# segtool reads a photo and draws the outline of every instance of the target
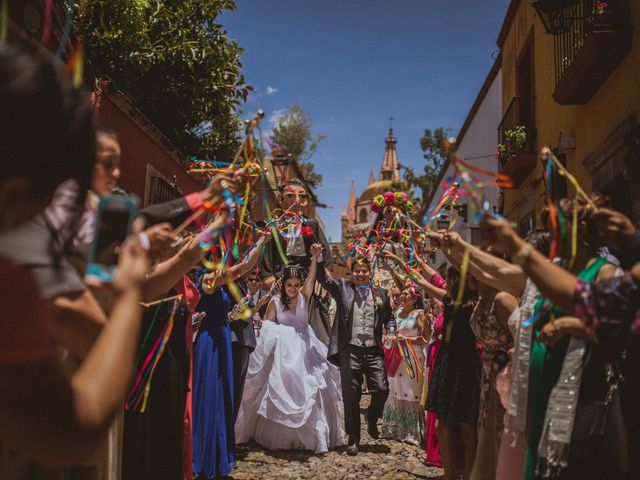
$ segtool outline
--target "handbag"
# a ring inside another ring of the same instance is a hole
[[[396,342],[394,342],[391,347],[384,347],[384,364],[386,372],[388,377],[394,377],[402,361],[401,355],[398,346]]]
[[[595,372],[600,379],[599,393],[594,392],[584,401],[578,402],[569,458],[569,471],[562,479],[568,478],[573,479],[606,478],[610,480],[626,479],[629,468],[629,456],[626,423],[623,414],[620,393],[620,389],[623,379],[615,362],[606,361],[596,345],[590,347],[585,364],[586,383],[591,380],[588,371]],[[581,395],[588,392],[581,391]]]

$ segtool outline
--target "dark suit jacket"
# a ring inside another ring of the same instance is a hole
[[[230,322],[230,328],[235,334],[239,344],[249,348],[252,352],[256,345],[256,337],[252,319],[246,320],[238,320]],[[240,281],[236,284],[244,297],[248,291],[244,282]],[[230,312],[237,303],[227,289],[230,301]],[[261,317],[266,313],[267,304],[264,304],[258,312]],[[259,293],[259,298],[261,298],[268,293],[261,289]]]
[[[319,265],[317,279],[325,289],[331,293],[337,304],[337,310],[331,333],[328,349],[328,360],[335,365],[339,366],[340,359],[340,353],[350,342],[352,338],[353,312],[356,290],[355,284],[345,279],[335,280],[327,278],[323,267]],[[395,325],[389,300],[386,290],[374,285],[375,296],[382,300],[382,305],[375,308],[374,321],[374,337],[382,355],[382,326],[388,329],[390,325]]]
[[[309,238],[304,238],[306,256],[302,257],[288,257],[289,263],[301,265],[307,273],[311,261],[310,248],[312,244],[318,242],[322,244],[325,250],[323,255],[324,265],[328,268],[333,267],[333,260],[331,254],[331,250],[324,235],[320,230],[317,221],[312,219],[308,219],[305,224],[312,229],[314,233],[313,237]],[[271,239],[266,245],[260,263],[261,274],[263,278],[274,276],[277,278],[283,275],[284,267],[274,239]],[[281,235],[279,235],[280,245],[286,255],[286,239]]]
[[[190,207],[184,197],[183,197],[176,200],[152,205],[143,209],[138,212],[139,215],[144,218],[146,227],[156,224],[165,222],[169,222],[173,228],[177,227],[193,213]]]

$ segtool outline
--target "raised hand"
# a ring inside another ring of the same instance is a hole
[[[162,223],[160,224],[153,225],[143,231],[142,236],[146,235],[149,242],[149,246],[148,253],[151,259],[155,260],[167,257],[174,249],[174,245],[176,241],[176,237],[173,233],[172,225],[168,223]]]
[[[200,192],[201,196],[204,200],[211,200],[217,196],[221,195],[221,194],[225,189],[237,194],[241,186],[239,181],[230,173],[224,173],[220,172],[209,183],[205,189]]]
[[[595,220],[600,235],[604,243],[608,246],[619,252],[623,252],[627,247],[629,243],[637,231],[630,219],[620,212],[610,209],[601,208],[590,214],[591,218]]]
[[[441,248],[442,246],[443,241],[444,237],[442,233],[436,232],[430,232],[429,235],[429,239],[432,245],[436,248]]]
[[[459,234],[453,230],[443,231],[443,241],[446,246],[453,247],[460,245],[463,241]]]
[[[524,241],[519,236],[509,225],[506,220],[500,220],[487,216],[480,221],[480,227],[483,240],[488,244],[493,246],[496,251],[509,255],[511,255],[518,251]]]
[[[316,243],[311,246],[310,252],[313,259],[317,261],[320,256],[323,252],[323,248],[321,244],[320,243]]]

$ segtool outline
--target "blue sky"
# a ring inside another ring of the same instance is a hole
[[[497,50],[495,42],[510,0],[238,0],[238,10],[225,13],[220,19],[230,37],[238,41],[245,50],[243,61],[245,78],[257,91],[243,108],[247,114],[263,108],[269,118],[296,101],[310,112],[314,121],[314,130],[327,136],[312,159],[325,180],[317,192],[321,201],[331,207],[319,212],[333,241],[340,240],[340,216],[348,198],[351,180],[355,180],[358,195],[366,186],[370,168],[377,174],[381,164],[389,122],[388,117],[393,114],[399,161],[404,164],[417,167],[424,164],[418,142],[425,128],[451,127],[453,135],[457,133],[491,66]]]

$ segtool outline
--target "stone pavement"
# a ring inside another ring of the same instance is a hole
[[[423,463],[424,455],[423,449],[407,443],[383,439],[372,440],[366,432],[366,422],[363,417],[362,443],[358,456],[348,456],[344,453],[345,447],[341,447],[324,455],[316,455],[311,452],[290,450],[274,451],[265,450],[254,443],[239,446],[237,451],[238,467],[231,477],[235,480],[244,480],[265,479],[269,480],[290,479],[364,479],[376,480],[391,479],[442,479],[442,470],[427,466]],[[366,407],[369,401],[369,395],[363,395],[362,407]]]

